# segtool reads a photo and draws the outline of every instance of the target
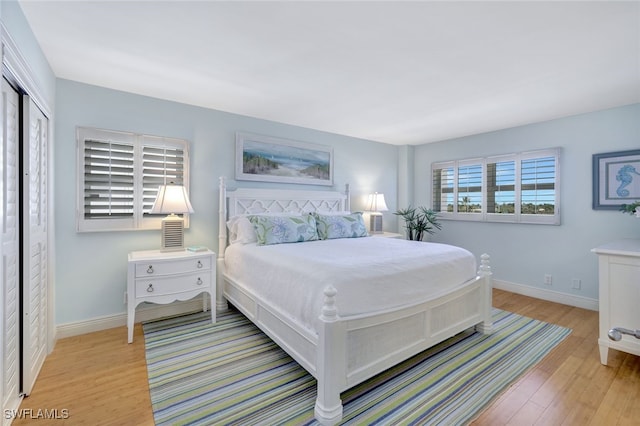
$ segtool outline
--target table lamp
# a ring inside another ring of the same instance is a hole
[[[168,216],[162,219],[162,234],[161,238],[162,242],[161,251],[175,251],[184,250],[184,219],[176,214],[194,213],[185,187],[181,185],[168,184],[159,187],[157,197],[150,211],[151,214],[168,214]]]
[[[388,210],[383,194],[375,192],[375,193],[369,195],[367,206],[366,210],[370,212],[370,233],[383,233],[383,216],[380,212]]]

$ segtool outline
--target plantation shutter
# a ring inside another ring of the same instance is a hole
[[[492,214],[515,214],[516,171],[516,162],[511,159],[504,161],[497,161],[490,159],[486,165],[486,197],[487,213]]]
[[[180,146],[172,146],[173,144],[166,142],[161,146],[155,144],[149,145],[145,143],[142,148],[142,159],[143,163],[142,172],[142,188],[143,214],[146,216],[151,216],[149,212],[157,196],[159,186],[171,183],[179,185],[185,185],[185,150]],[[153,140],[147,137],[146,140]]]
[[[554,156],[528,159],[521,160],[521,209],[523,214],[531,214],[554,215],[555,211],[556,193],[556,160]]]
[[[79,127],[77,131],[78,147],[78,170],[83,171],[79,174],[77,204],[77,230],[81,232],[145,229],[160,229],[162,215],[151,215],[149,212],[156,198],[159,185],[172,183],[182,185],[188,190],[189,183],[188,174],[188,144],[186,140],[144,135],[132,133]],[[189,226],[188,215],[184,215],[185,219],[185,228]]]
[[[454,169],[453,165],[439,165],[432,170],[433,182],[433,187],[432,191],[433,195],[433,210],[439,212],[452,213],[454,204],[454,187],[455,183],[454,178]]]
[[[470,213],[481,214],[482,210],[483,194],[482,190],[483,168],[482,163],[473,163],[467,164],[459,163],[457,178],[457,211],[460,213]]]
[[[549,149],[481,158],[432,163],[432,207],[443,219],[464,220],[477,220],[494,222],[543,224],[560,225],[560,148]]]
[[[103,140],[89,139],[84,142],[84,219],[115,219],[125,217],[134,217],[134,145]]]

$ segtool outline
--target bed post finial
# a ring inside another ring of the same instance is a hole
[[[337,290],[331,284],[324,289],[324,302],[322,307],[320,319],[326,322],[332,322],[338,319],[337,311],[336,302],[335,296],[337,295]]]
[[[485,276],[487,275],[491,275],[490,257],[487,253],[483,253],[481,256],[481,264],[479,270],[479,275]]]

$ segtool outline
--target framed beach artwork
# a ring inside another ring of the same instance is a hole
[[[246,133],[236,133],[236,180],[244,180],[317,185],[333,185],[333,149],[327,146]]]
[[[593,209],[606,210],[619,210],[622,204],[631,204],[640,200],[640,150],[625,151],[596,154],[593,155]]]

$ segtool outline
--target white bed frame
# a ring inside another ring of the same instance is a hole
[[[290,316],[264,301],[225,274],[224,252],[227,245],[226,219],[235,215],[278,212],[343,211],[349,210],[348,184],[345,193],[329,191],[310,191],[242,188],[227,192],[224,177],[220,177],[219,244],[217,264],[217,310],[226,310],[228,300],[270,337],[317,380],[317,397],[315,405],[315,417],[322,424],[335,424],[342,419],[341,392],[472,326],[484,334],[492,333],[492,281],[488,255],[483,253],[477,277],[457,287],[451,292],[438,298],[400,309],[391,309],[370,314],[344,317],[339,314],[335,304],[340,296],[330,282],[325,289],[319,328],[316,332],[295,321]]]

